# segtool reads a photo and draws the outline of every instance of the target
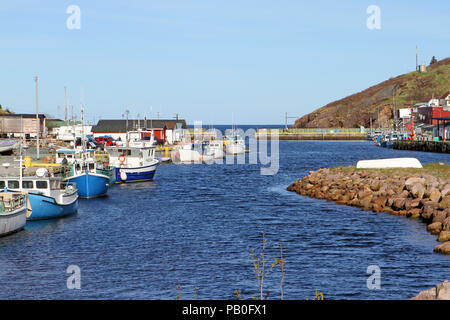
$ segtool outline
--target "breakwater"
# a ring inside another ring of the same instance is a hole
[[[306,196],[333,201],[339,204],[354,206],[369,210],[414,218],[421,218],[427,225],[427,231],[438,236],[438,241],[442,242],[434,248],[435,252],[450,254],[450,165],[429,164],[422,169],[386,169],[382,170],[372,169],[357,169],[353,167],[344,167],[320,169],[316,171],[312,171],[306,176],[290,185],[287,190]]]
[[[265,139],[270,140],[273,133],[277,135],[279,140],[366,140],[366,133],[357,128],[323,129],[318,129],[304,128],[302,129],[258,129],[255,135],[256,139]]]
[[[427,152],[450,153],[450,143],[442,141],[414,141],[400,140],[393,142],[393,149],[401,150],[422,151]]]

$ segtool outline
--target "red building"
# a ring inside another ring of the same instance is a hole
[[[424,106],[426,107],[422,107],[418,108],[418,121],[429,125],[437,125],[437,120],[432,118],[446,117],[450,117],[450,111],[446,111],[445,109],[448,109],[442,106],[436,107],[438,106]]]

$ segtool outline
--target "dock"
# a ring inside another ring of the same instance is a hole
[[[432,141],[410,140],[399,140],[397,141],[393,141],[393,149],[401,150],[420,151],[428,152],[445,153],[450,153],[450,142],[446,141]]]

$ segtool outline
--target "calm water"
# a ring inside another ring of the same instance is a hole
[[[437,237],[428,234],[420,221],[378,213],[367,212],[329,202],[303,197],[285,190],[290,183],[313,170],[323,167],[354,164],[360,159],[408,156],[418,157],[423,163],[440,161],[449,162],[450,155],[389,150],[375,147],[367,142],[280,141],[280,170],[275,176],[260,176],[260,165],[160,165],[153,182],[113,186],[106,198],[80,201],[79,214],[61,220],[28,223],[25,231],[0,239],[0,299],[97,299],[174,299],[178,293],[177,284],[181,284],[183,298],[191,298],[196,285],[198,299],[234,299],[234,289],[240,289],[245,299],[257,294],[257,285],[249,255],[249,245],[260,248],[262,230],[266,233],[268,261],[277,257],[281,240],[286,262],[285,299],[313,298],[315,290],[323,292],[328,299],[408,299],[420,291],[450,277],[450,257],[432,253]],[[366,287],[368,265],[378,265],[381,269],[381,290],[372,291]],[[81,290],[69,290],[66,286],[68,265],[78,265],[81,269]],[[266,279],[265,288],[272,298],[279,299],[280,272],[275,268]]]

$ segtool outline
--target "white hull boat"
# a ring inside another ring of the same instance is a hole
[[[27,217],[28,213],[27,202],[27,194],[20,192],[2,192],[0,195],[0,237],[8,235],[21,230],[25,227]]]
[[[365,160],[358,161],[356,168],[376,168],[380,169],[385,168],[423,168],[419,160],[415,158],[391,158],[387,159]]]

